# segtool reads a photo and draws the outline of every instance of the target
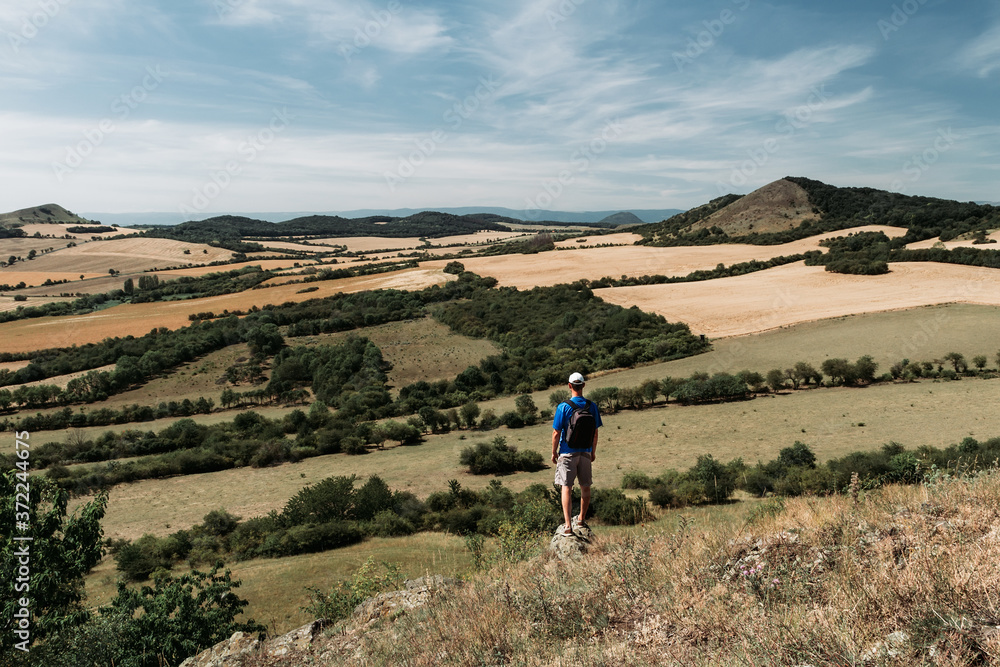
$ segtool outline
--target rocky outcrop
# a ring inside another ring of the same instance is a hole
[[[556,530],[550,542],[549,551],[557,558],[562,561],[572,561],[580,559],[586,553],[594,541],[594,534],[587,524],[581,524],[575,516],[571,521],[573,536],[562,536],[565,524],[560,525]]]
[[[345,647],[335,645],[334,638],[321,631],[334,624],[329,620],[319,619],[276,638],[262,641],[255,636],[237,632],[231,638],[184,661],[180,667],[266,667],[272,665],[325,664]],[[404,589],[380,594],[365,601],[356,607],[348,624],[356,628],[355,635],[382,618],[394,618],[424,605],[438,593],[461,584],[457,580],[437,575],[404,581]]]

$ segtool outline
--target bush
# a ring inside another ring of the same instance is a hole
[[[629,499],[620,489],[595,489],[592,494],[591,505],[593,513],[599,520],[612,525],[633,525],[651,519],[652,517],[644,497]]]
[[[460,455],[460,463],[468,467],[470,473],[480,475],[486,474],[503,475],[521,471],[531,472],[544,469],[545,465],[542,455],[534,451],[518,452],[517,448],[507,444],[504,436],[496,436],[491,443],[481,442],[471,447],[465,448]]]
[[[622,479],[621,486],[622,489],[651,489],[654,484],[654,480],[644,473],[635,471],[629,471],[624,474]]]
[[[417,532],[414,524],[393,512],[389,510],[385,510],[378,513],[367,526],[367,531],[369,535],[386,538],[409,535]]]
[[[328,594],[314,588],[308,588],[312,600],[303,610],[308,612],[310,616],[335,621],[349,617],[357,606],[367,599],[380,593],[397,589],[402,581],[399,565],[383,562],[380,568],[370,556],[350,580],[339,582]]]

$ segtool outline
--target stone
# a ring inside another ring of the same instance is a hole
[[[404,581],[404,589],[380,594],[368,599],[356,607],[353,613],[353,618],[361,623],[368,623],[378,619],[397,615],[424,605],[437,593],[459,585],[457,580],[439,575]]]
[[[550,542],[549,551],[561,561],[579,560],[585,554],[593,543],[594,539],[593,531],[587,525],[580,525],[578,518],[574,517],[571,522],[573,532],[573,536],[562,536],[566,524],[561,524],[556,530]]]

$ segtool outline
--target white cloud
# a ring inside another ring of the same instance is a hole
[[[958,61],[964,69],[974,70],[979,77],[986,78],[995,70],[1000,69],[1000,23],[985,32],[960,51],[958,55]]]
[[[218,19],[223,24],[233,26],[246,26],[276,24],[299,27],[309,35],[309,46],[339,50],[373,48],[402,54],[414,54],[447,49],[452,43],[442,19],[436,12],[415,8],[400,0],[378,3],[367,0],[357,2],[350,0],[212,0],[223,5]]]

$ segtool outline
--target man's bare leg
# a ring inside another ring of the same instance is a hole
[[[572,487],[565,485],[562,488],[562,494],[561,498],[566,529],[570,529],[572,525],[571,520],[572,494]],[[589,494],[589,488],[588,490],[588,496]]]
[[[589,506],[591,495],[591,487],[587,486],[581,486],[581,509],[579,517],[579,522],[583,523],[585,520]],[[566,506],[564,501],[564,511],[568,512],[565,508]]]

